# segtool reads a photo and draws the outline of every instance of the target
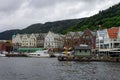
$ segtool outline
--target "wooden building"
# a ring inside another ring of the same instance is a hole
[[[81,44],[85,44],[89,46],[93,49],[97,48],[96,47],[96,32],[94,32],[88,29],[86,29],[83,33],[81,37]]]
[[[69,32],[65,35],[64,42],[64,47],[68,48],[73,47],[73,43],[74,45],[73,41],[73,37],[75,33],[76,32]]]
[[[81,43],[81,35],[84,33],[80,31],[81,32],[75,32],[73,38],[73,48],[75,46],[79,46]]]
[[[0,51],[5,51],[6,49],[6,47],[5,42],[0,42]]]

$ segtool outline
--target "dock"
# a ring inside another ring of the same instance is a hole
[[[63,57],[59,56],[58,59],[60,61],[95,61],[102,62],[100,61],[107,62],[120,62],[120,57],[98,57],[86,58],[82,58],[68,57]]]
[[[23,53],[19,54],[8,54],[10,53],[4,55],[7,57],[29,57],[25,54],[21,54]]]
[[[59,56],[58,59],[60,61],[97,61],[102,62],[100,61],[109,62],[120,62],[120,51],[110,51],[104,52],[106,51],[101,51],[96,53],[94,52],[89,56],[82,56],[84,55],[78,56],[73,56],[75,55],[69,56]]]

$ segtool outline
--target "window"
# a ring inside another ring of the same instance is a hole
[[[81,50],[78,51],[81,52]]]
[[[86,36],[86,39],[89,39],[89,36]]]
[[[85,38],[85,36],[82,37]]]
[[[87,50],[84,51],[87,52]]]

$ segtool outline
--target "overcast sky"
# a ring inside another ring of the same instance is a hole
[[[111,6],[120,2],[120,0],[0,0],[0,32],[7,30],[14,29],[22,29],[32,24],[37,23],[44,23],[50,21],[54,21],[68,19],[80,18],[87,17],[91,16],[98,13],[101,9],[102,10],[109,8]]]

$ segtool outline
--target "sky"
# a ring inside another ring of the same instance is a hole
[[[56,21],[70,19],[82,18],[91,16],[98,13],[100,10],[104,10],[114,5],[119,3],[120,1],[120,0],[0,0],[0,32],[7,30],[14,29],[22,29],[27,27],[32,24],[39,23],[51,22]]]

